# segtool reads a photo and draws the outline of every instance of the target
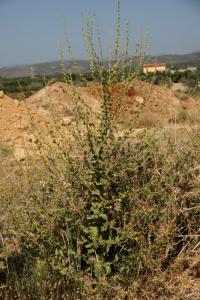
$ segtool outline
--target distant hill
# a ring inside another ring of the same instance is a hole
[[[161,62],[168,64],[189,64],[193,65],[196,64],[200,64],[200,51],[198,52],[197,52],[186,54],[176,54],[162,55],[158,55],[160,56],[150,58],[151,61],[156,60],[160,63]]]
[[[26,65],[6,67],[0,68],[0,77],[5,78],[15,78],[35,76],[39,75],[43,76],[48,75],[60,74],[62,73],[61,66],[61,62],[59,61],[52,61],[54,62],[38,63],[39,64]],[[77,63],[82,72],[87,72],[89,69],[89,62],[86,60],[78,60]],[[70,68],[73,72],[77,72],[79,68],[70,61],[65,61],[65,64],[66,68]]]
[[[60,61],[55,61],[51,62],[41,63],[36,64],[8,67],[0,68],[0,77],[7,78],[28,77],[37,75],[41,75],[43,76],[48,75],[61,74],[62,72],[60,64]],[[200,52],[196,52],[188,54],[171,54],[167,55],[151,56],[148,60],[148,62],[156,62],[160,63],[162,62],[168,64],[178,64],[193,65],[200,64]],[[86,60],[77,60],[78,64],[82,72],[87,72],[89,69],[89,62]],[[66,68],[70,68],[74,72],[78,71],[77,65],[73,65],[72,61],[65,61]]]

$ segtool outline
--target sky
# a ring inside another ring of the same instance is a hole
[[[81,28],[82,28],[82,16],[94,15],[95,21],[100,28],[103,37],[104,51],[104,56],[108,58],[108,49],[110,33],[114,29],[116,9],[116,0],[0,0],[0,67],[51,61],[60,59],[60,43],[64,48],[64,39],[65,24],[67,24],[73,50],[74,56],[84,59],[86,58]],[[150,52],[157,55],[162,54],[179,54],[200,51],[200,0],[121,0],[121,18],[122,26],[128,19],[130,28],[131,50],[142,36],[150,47]]]

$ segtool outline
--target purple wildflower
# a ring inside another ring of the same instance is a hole
[[[9,241],[13,239],[12,238],[7,236],[5,237],[4,238],[5,241]]]

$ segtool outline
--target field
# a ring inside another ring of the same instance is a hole
[[[110,113],[106,103],[101,101],[103,90],[100,85],[90,83],[84,86],[76,86],[61,82],[53,82],[24,100],[15,100],[1,92],[0,101],[0,129],[1,143],[0,147],[1,181],[1,267],[0,274],[2,299],[82,299],[199,299],[199,190],[199,99],[181,91],[176,91],[164,86],[157,86],[137,79],[128,89],[121,83],[114,84],[109,92],[112,100]],[[121,109],[116,122],[113,118],[120,103]]]

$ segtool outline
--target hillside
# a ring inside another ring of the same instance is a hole
[[[0,77],[7,78],[29,77],[32,76],[40,75],[44,76],[47,75],[62,74],[61,66],[61,62],[59,61],[55,61],[51,62],[39,63],[37,64],[25,65],[10,67],[6,67],[0,68]],[[89,62],[86,60],[78,60],[78,65],[79,65],[82,72],[86,72],[88,70]],[[75,72],[77,71],[77,67],[73,65],[74,64],[70,61],[65,61],[65,64],[66,68],[71,68],[72,71]]]
[[[49,62],[34,64],[18,66],[0,68],[0,77],[7,78],[27,77],[37,75],[41,75],[43,76],[48,75],[61,74],[62,72],[60,64],[60,61],[52,61],[54,62]],[[148,58],[148,62],[162,62],[168,64],[191,64],[193,65],[200,64],[200,52],[194,52],[196,53],[182,54],[174,54],[164,55],[152,56]],[[78,60],[77,62],[82,72],[87,72],[89,69],[89,60]],[[78,67],[71,62],[73,61],[66,60],[65,62],[66,68],[70,68],[72,72],[76,72]]]

